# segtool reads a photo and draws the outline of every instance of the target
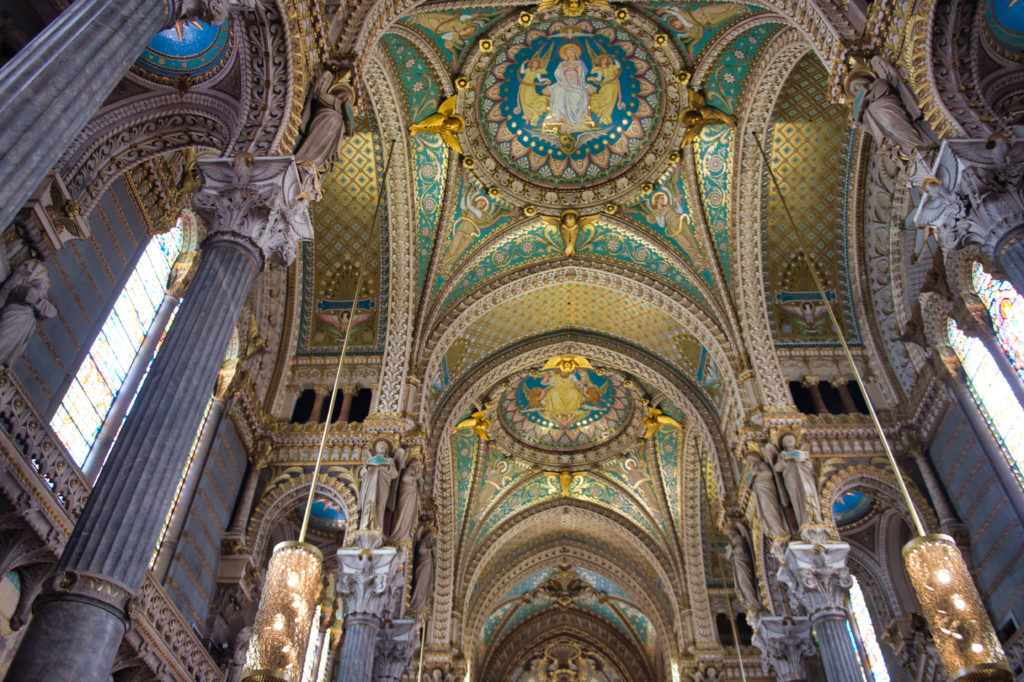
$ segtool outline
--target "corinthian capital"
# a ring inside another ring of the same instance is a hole
[[[411,663],[413,654],[419,643],[416,633],[416,621],[409,619],[402,619],[386,623],[378,633],[376,642],[373,679],[383,682],[399,682]]]
[[[944,142],[931,168],[932,175],[921,181],[922,196],[913,217],[918,226],[932,228],[945,249],[960,248],[969,243],[979,243],[990,257],[1002,238],[1024,222],[1024,194],[1021,189],[1024,176],[1024,140],[994,137],[987,140],[949,140]]]
[[[367,614],[383,618],[387,617],[392,587],[399,564],[396,547],[381,547],[374,549],[350,547],[338,551],[340,567],[337,591],[345,598],[346,616],[357,614]]]
[[[811,625],[806,617],[795,618],[787,617],[762,617],[759,621],[751,642],[762,651],[762,666],[766,674],[773,671],[780,682],[790,682],[807,680],[804,658],[815,654],[815,647],[811,638]]]
[[[852,584],[852,578],[846,564],[846,559],[850,549],[847,543],[832,542],[821,544],[800,543],[792,542],[788,546],[777,575],[779,582],[787,585],[791,608],[804,609],[809,615],[813,623],[822,618],[846,616],[845,595]]]
[[[208,243],[219,241],[233,241],[250,251],[262,271],[267,261],[286,266],[294,261],[298,241],[313,239],[313,230],[308,209],[309,196],[304,191],[292,157],[259,157],[243,154],[233,158],[201,159],[198,164],[203,176],[203,187],[192,197],[194,211],[208,224]]]

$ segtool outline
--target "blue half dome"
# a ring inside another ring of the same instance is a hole
[[[871,495],[858,491],[849,491],[841,495],[833,505],[833,514],[836,525],[841,526],[861,520],[871,512],[875,503],[875,498]]]
[[[182,27],[182,36],[180,40],[176,28],[171,28],[158,33],[143,52],[137,63],[147,70],[169,76],[198,75],[210,70],[219,63],[227,52],[229,31],[226,23],[218,25],[212,25],[201,22],[185,23]]]

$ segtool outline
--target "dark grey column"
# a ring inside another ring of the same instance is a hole
[[[188,16],[218,23],[225,19],[228,3],[224,0],[77,0],[0,70],[0,228],[9,225],[18,211],[88,122],[156,33],[170,25],[187,11]]]
[[[397,581],[396,576],[401,564],[396,548],[380,546],[381,539],[378,531],[356,531],[352,533],[355,545],[338,551],[340,570],[337,590],[345,599],[344,637],[336,682],[371,682],[373,672],[378,633],[384,620],[389,616],[389,607]]]
[[[1024,292],[1024,224],[1007,232],[997,243],[993,251],[993,257],[996,263],[1002,268],[1017,291]]]
[[[845,564],[850,547],[847,543],[831,542],[817,544],[792,542],[788,545],[778,575],[779,582],[787,586],[791,606],[803,608],[809,615],[810,624],[817,638],[828,682],[861,682],[858,651],[848,632],[847,592],[853,581]]]
[[[296,240],[313,236],[308,213],[296,170],[291,157],[252,158],[248,156],[232,162],[223,158],[199,162],[206,182],[192,203],[210,227],[197,272],[145,383],[59,561],[54,585],[35,602],[35,612],[6,679],[14,681],[61,680],[84,682],[105,682],[129,619],[129,600],[142,586],[152,553],[248,289],[268,259],[286,264],[294,256]]]

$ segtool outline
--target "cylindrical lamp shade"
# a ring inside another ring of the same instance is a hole
[[[932,534],[916,538],[905,545],[902,551],[907,572],[921,605],[943,664],[949,677],[957,682],[1008,681],[1012,679],[1003,650],[996,636],[986,611],[959,549],[952,537],[942,534]]]
[[[310,629],[310,620],[318,601],[321,588],[322,554],[314,545],[291,541],[280,543],[275,547],[269,563],[267,575],[254,625],[242,678],[243,682],[297,682],[301,677]]]

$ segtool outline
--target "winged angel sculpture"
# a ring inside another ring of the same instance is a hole
[[[555,229],[559,231],[563,245],[563,254],[568,257],[575,254],[577,241],[581,230],[592,232],[595,223],[599,215],[581,216],[578,211],[571,209],[566,209],[559,218],[548,216],[541,216],[541,220],[546,224],[546,233],[553,233]]]
[[[415,135],[421,133],[427,133],[438,134],[444,143],[458,153],[462,154],[461,146],[456,135],[465,128],[465,118],[455,113],[457,95],[453,95],[439,105],[438,112],[429,116],[419,123],[414,124],[410,126],[410,134]]]

